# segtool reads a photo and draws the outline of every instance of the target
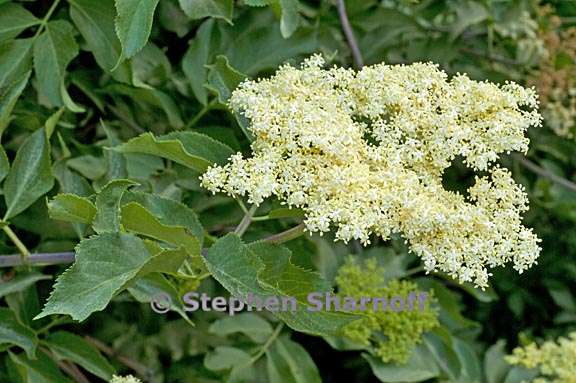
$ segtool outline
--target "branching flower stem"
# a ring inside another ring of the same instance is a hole
[[[357,69],[361,69],[364,64],[363,58],[359,48],[347,15],[345,4],[344,0],[336,0],[336,4],[338,11],[340,22],[347,41],[352,53],[355,65]]]

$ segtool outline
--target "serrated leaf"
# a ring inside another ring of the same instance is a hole
[[[11,113],[18,99],[27,85],[31,74],[30,71],[23,75],[20,79],[10,84],[6,87],[0,87],[0,136],[11,121]]]
[[[391,383],[419,382],[434,378],[440,375],[440,371],[435,362],[432,355],[424,345],[420,345],[415,348],[408,361],[404,364],[383,363],[381,359],[371,355],[365,354],[362,355],[369,363],[375,376],[382,382]]]
[[[145,133],[123,144],[111,149],[124,153],[132,153],[149,154],[154,155],[168,159],[180,164],[201,172],[205,171],[207,167],[213,164],[224,164],[234,152],[227,146],[205,135],[193,132],[174,132],[163,136],[156,137],[151,133]]]
[[[44,352],[39,352],[36,359],[31,359],[21,354],[17,355],[10,352],[9,355],[11,362],[18,366],[18,372],[24,383],[73,383],[72,381],[64,376],[54,361]]]
[[[185,13],[190,19],[199,19],[207,17],[221,18],[230,23],[232,22],[233,6],[233,0],[179,0],[179,5]]]
[[[96,206],[97,212],[93,221],[93,228],[98,233],[120,231],[120,205],[123,194],[129,187],[136,184],[135,182],[123,179],[110,181],[96,196]]]
[[[20,292],[35,284],[37,282],[41,280],[48,280],[53,278],[49,275],[45,275],[35,272],[20,274],[16,275],[13,279],[0,283],[0,297],[3,297],[9,294]]]
[[[219,282],[235,297],[246,302],[249,293],[264,301],[271,297],[301,298],[297,303],[296,311],[292,311],[290,306],[287,310],[280,310],[273,313],[292,328],[297,331],[320,335],[329,335],[335,333],[343,326],[359,317],[344,313],[309,310],[310,304],[301,299],[309,293],[322,293],[322,290],[306,290],[310,286],[318,287],[326,285],[318,275],[283,263],[288,250],[280,247],[251,246],[243,244],[239,237],[233,233],[219,239],[209,250],[204,259],[208,269],[215,279]],[[260,257],[274,257],[281,256],[281,265],[275,265],[272,260],[263,261]],[[265,284],[258,281],[265,276]],[[269,254],[263,255],[264,250]]]
[[[99,1],[87,0],[70,0],[70,16],[76,26],[86,41],[87,46],[94,56],[99,66],[107,71],[112,70],[120,58],[122,49],[114,28],[115,9],[114,8],[114,0],[103,0]]]
[[[240,333],[244,334],[257,343],[263,343],[270,337],[273,331],[272,327],[268,321],[253,313],[245,312],[237,315],[219,319],[212,323],[209,328],[209,332],[221,336],[225,336],[236,333]]]
[[[169,309],[178,313],[191,325],[194,325],[187,315],[179,293],[167,278],[156,272],[144,276],[136,281],[128,288],[128,292],[138,301],[144,303],[149,303],[158,296],[168,296],[171,304]]]
[[[31,60],[32,56],[32,38],[27,39],[19,39],[5,42],[0,45],[0,57],[4,58],[0,62],[0,90],[8,87],[15,82],[22,79],[26,73],[30,71],[32,64]],[[1,92],[5,94],[6,90]]]
[[[182,226],[195,236],[201,247],[204,235],[204,230],[194,211],[185,205],[177,201],[159,196],[155,194],[128,191],[123,195],[122,204],[126,204],[130,202],[136,202],[143,206],[155,216],[163,225],[176,226]]]
[[[122,48],[122,52],[120,60],[123,58],[131,58],[142,49],[148,40],[151,30],[155,10],[159,0],[115,0],[117,15],[115,22],[116,33],[120,41]]]
[[[111,379],[112,375],[115,371],[111,364],[100,353],[94,346],[81,337],[71,333],[63,331],[58,331],[49,335],[46,341],[50,349],[56,354],[59,359],[67,360],[77,364],[93,374],[103,379],[107,380]]]
[[[255,7],[261,7],[269,5],[275,2],[277,0],[244,0],[244,4]]]
[[[50,218],[70,222],[75,222],[87,224],[91,224],[96,214],[96,208],[92,202],[86,198],[73,194],[59,194],[48,202],[48,207]]]
[[[79,54],[79,48],[74,38],[74,28],[69,22],[62,20],[49,22],[46,26],[45,31],[37,38],[34,44],[34,67],[36,76],[38,80],[39,91],[48,99],[53,106],[60,106],[64,105],[64,94],[66,90],[64,86],[65,71],[68,64]]]
[[[4,191],[7,208],[7,210],[3,220],[7,220],[17,215],[26,209],[40,197],[49,191],[52,187],[54,183],[54,178],[51,171],[51,167],[49,143],[46,136],[44,129],[38,129],[27,138],[19,149],[6,179],[4,186]]]
[[[270,383],[319,383],[323,381],[314,362],[304,347],[297,343],[291,340],[286,335],[278,338],[266,352],[267,360],[267,369]]]
[[[192,256],[200,254],[200,244],[196,237],[190,233],[182,226],[171,226],[162,224],[154,215],[141,205],[135,202],[130,202],[121,207],[121,221],[122,225],[126,230],[175,245],[175,246],[182,247]]]
[[[33,330],[19,322],[14,312],[8,308],[2,307],[0,309],[0,345],[15,345],[23,349],[30,358],[34,357],[36,353],[36,349],[38,342],[37,336]]]
[[[153,258],[143,240],[132,234],[118,233],[103,233],[84,240],[75,248],[76,256],[76,262],[59,277],[49,298],[41,313],[33,319],[39,319],[52,314],[63,314],[70,315],[74,320],[83,321],[92,313],[103,310],[114,296],[122,290],[134,278],[138,275],[141,271]]]
[[[239,72],[230,66],[228,59],[224,56],[220,55],[215,58],[215,63],[211,65],[207,65],[208,71],[206,88],[207,87],[212,90],[218,95],[218,99],[220,103],[225,104],[230,97],[232,92],[240,83],[246,79],[245,75]]]
[[[41,21],[19,4],[9,3],[0,5],[0,41],[7,40],[17,36],[21,32],[27,28],[36,25]]]

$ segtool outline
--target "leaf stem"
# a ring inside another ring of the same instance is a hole
[[[30,253],[26,246],[24,244],[7,224],[6,224],[2,226],[2,229],[14,244],[20,252],[22,264],[28,264],[28,259],[30,255]]]
[[[253,205],[246,213],[243,218],[239,225],[238,225],[234,231],[234,233],[241,237],[245,232],[249,226],[252,221],[252,218],[255,212],[258,207],[257,205]]]
[[[198,121],[216,105],[217,101],[217,99],[215,98],[204,106],[190,121],[186,124],[185,129],[189,129],[195,126]]]
[[[250,360],[246,365],[250,365],[254,363],[268,350],[272,343],[276,340],[282,329],[285,323],[281,322],[276,326],[276,327],[273,332],[263,345],[262,345],[258,351]]]
[[[40,25],[36,31],[33,37],[33,40],[35,40],[45,28],[49,20],[56,8],[60,2],[60,0],[55,0],[44,17],[41,21]]]
[[[305,227],[304,223],[300,223],[300,224],[292,228],[277,234],[268,237],[264,239],[264,241],[276,244],[281,244],[296,238],[304,234]]]
[[[550,171],[539,166],[533,162],[522,156],[517,154],[512,155],[521,165],[535,173],[552,181],[564,187],[569,190],[576,192],[576,183],[570,181],[551,172]]]

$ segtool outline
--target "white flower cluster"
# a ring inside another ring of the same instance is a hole
[[[202,185],[213,192],[221,191],[234,196],[247,196],[250,203],[259,204],[266,198],[275,196],[289,206],[301,207],[306,213],[305,224],[310,232],[326,232],[333,226],[338,240],[357,239],[368,245],[371,233],[386,239],[393,233],[402,233],[413,251],[421,257],[428,271],[441,270],[463,282],[470,281],[481,287],[487,286],[488,269],[512,261],[519,273],[534,264],[540,250],[536,235],[521,223],[521,212],[527,210],[527,199],[522,187],[516,184],[507,170],[494,165],[499,153],[515,150],[526,152],[529,144],[524,132],[529,126],[541,124],[541,117],[534,108],[539,104],[535,92],[510,82],[500,86],[487,82],[474,81],[462,74],[448,80],[446,73],[430,62],[408,65],[376,65],[357,71],[341,68],[323,69],[324,61],[318,54],[305,61],[300,69],[285,64],[272,78],[243,82],[233,93],[229,105],[251,121],[250,129],[255,137],[252,147],[253,157],[245,158],[239,153],[231,157],[229,164],[209,168],[201,178]],[[457,156],[473,170],[487,171],[489,175],[477,178],[467,197],[442,187],[443,173]]]

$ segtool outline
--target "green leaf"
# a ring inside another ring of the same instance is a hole
[[[0,283],[0,297],[3,297],[9,294],[20,292],[35,284],[37,282],[41,280],[48,280],[53,278],[49,275],[45,275],[35,272],[20,274],[16,275],[13,279]]]
[[[232,22],[233,5],[233,0],[179,0],[180,7],[190,19],[199,19],[207,17],[214,17],[223,19],[230,23]]]
[[[54,112],[45,122],[44,126],[46,129],[46,133],[49,140],[54,131],[61,116],[65,110],[65,108],[61,107],[58,111]]]
[[[96,197],[96,206],[97,212],[93,222],[93,228],[97,233],[108,232],[116,232],[120,230],[120,220],[119,216],[120,212],[120,202],[125,191],[131,186],[136,184],[134,181],[120,179],[109,182]]]
[[[200,245],[196,237],[188,232],[183,226],[175,226],[163,225],[154,215],[141,205],[135,202],[131,202],[121,207],[121,221],[122,225],[126,230],[175,245],[183,247],[190,256],[200,255]]]
[[[135,202],[146,208],[161,224],[171,226],[180,226],[184,228],[195,236],[201,247],[203,242],[204,230],[197,217],[194,211],[187,206],[181,203],[171,199],[165,198],[155,194],[128,191],[124,194],[122,200],[122,204],[126,204],[130,202]]]
[[[41,21],[20,5],[12,3],[5,4],[0,5],[0,41],[8,40],[15,37],[26,28],[36,25]]]
[[[120,60],[123,58],[131,58],[142,49],[148,40],[151,30],[155,10],[159,0],[115,0],[117,15],[115,22],[116,32],[122,47],[122,52]]]
[[[17,367],[18,372],[24,383],[73,383],[72,381],[64,376],[54,361],[44,352],[39,352],[37,359],[30,359],[21,354],[17,355],[9,352],[10,361],[14,363]]]
[[[128,288],[128,292],[138,301],[142,303],[150,303],[159,297],[168,297],[170,305],[169,309],[176,312],[191,325],[194,325],[186,313],[185,308],[182,302],[181,296],[177,290],[167,278],[160,274],[155,272],[144,276],[136,281],[130,286]]]
[[[209,328],[209,332],[221,336],[225,336],[236,333],[240,333],[244,334],[257,343],[264,343],[271,335],[273,331],[272,327],[269,322],[254,313],[247,312],[236,315],[219,319],[212,323]]]
[[[96,208],[92,202],[86,198],[73,194],[59,194],[48,202],[48,206],[49,214],[52,219],[89,224],[91,224],[96,214]]]
[[[7,220],[19,214],[52,188],[54,183],[54,178],[51,171],[51,167],[49,143],[46,136],[44,129],[38,129],[26,139],[18,151],[4,185],[4,191],[6,202],[7,210],[3,220]]]
[[[93,374],[103,379],[107,380],[111,379],[112,375],[115,371],[111,364],[104,358],[96,348],[81,337],[71,333],[63,331],[59,331],[49,335],[46,341],[49,347],[57,356],[60,359],[68,360],[82,367]]]
[[[234,152],[227,146],[205,135],[193,132],[174,132],[163,136],[156,137],[151,133],[145,133],[123,144],[111,149],[124,153],[132,153],[149,154],[154,155],[168,159],[180,164],[201,172],[205,171],[207,167],[213,164],[224,164]]]
[[[4,95],[8,93],[2,89],[9,87],[20,80],[30,71],[32,62],[32,38],[27,39],[18,39],[0,44],[0,57],[3,57],[0,61],[0,89]]]
[[[79,49],[74,37],[74,28],[69,22],[62,20],[49,22],[46,26],[45,31],[37,38],[34,44],[34,68],[38,81],[39,91],[50,101],[53,106],[63,106],[66,90],[64,86],[65,71],[68,64],[79,54]]]
[[[171,126],[177,129],[183,128],[184,124],[181,118],[180,111],[173,98],[163,92],[156,89],[152,89],[136,88],[121,84],[115,84],[105,88],[111,92],[125,95],[134,99],[145,102],[162,110],[165,114]]]
[[[195,38],[191,40],[190,45],[182,61],[182,68],[189,83],[195,97],[205,106],[208,102],[208,97],[207,90],[204,85],[205,85],[208,70],[206,66],[211,58],[211,54],[218,45],[217,38],[218,35],[215,21],[210,19],[203,23],[198,30]]]
[[[311,305],[304,299],[310,292],[321,293],[327,285],[317,274],[299,268],[289,263],[290,250],[276,246],[261,244],[245,245],[236,234],[228,234],[217,241],[209,250],[205,260],[208,269],[215,279],[219,282],[235,297],[246,302],[249,293],[263,301],[271,297],[288,298],[294,297],[297,301],[296,310],[292,312],[292,308],[289,304],[288,310],[280,310],[273,313],[292,328],[297,331],[320,335],[329,335],[334,334],[343,326],[359,317],[344,313],[310,310]],[[272,258],[278,258],[277,262]]]
[[[99,179],[105,175],[106,171],[106,165],[104,159],[101,157],[97,157],[87,154],[76,157],[70,159],[66,161],[66,165],[70,168],[76,171],[88,179],[93,180]]]
[[[23,75],[20,79],[10,84],[6,87],[0,87],[0,136],[11,121],[11,115],[12,111],[15,106],[18,99],[28,83],[31,74],[31,70]]]
[[[502,383],[511,367],[505,360],[504,358],[507,354],[504,340],[500,340],[487,350],[484,357],[484,372],[486,377],[487,383]]]
[[[277,339],[267,351],[267,367],[269,378],[271,383],[307,383],[322,382],[319,372],[314,362],[306,350],[299,344],[291,340],[286,335]]]
[[[35,319],[39,319],[52,314],[63,314],[70,315],[74,320],[83,321],[94,312],[103,310],[114,296],[118,293],[153,259],[144,241],[132,234],[118,233],[103,233],[84,240],[75,248],[76,256],[76,262],[59,277],[49,298],[43,310]]]
[[[419,382],[437,377],[440,373],[439,369],[434,360],[432,355],[424,345],[417,346],[406,364],[398,365],[400,364],[383,363],[381,359],[367,354],[362,355],[369,363],[375,376],[382,382],[390,383]]]
[[[13,311],[4,307],[0,307],[0,345],[15,345],[23,349],[30,358],[34,357],[36,353],[36,349],[38,342],[37,336],[33,330],[19,322]]]
[[[220,103],[225,104],[231,96],[232,91],[244,80],[247,79],[245,75],[237,71],[229,65],[228,59],[224,56],[220,55],[216,57],[215,63],[211,65],[207,65],[208,70],[207,83],[206,87],[212,90],[218,95],[218,99]]]
[[[230,369],[236,366],[240,366],[249,363],[251,359],[250,355],[241,349],[227,346],[217,346],[213,352],[206,354],[204,361],[204,365],[208,370],[218,371]]]
[[[107,71],[112,70],[120,58],[122,49],[114,28],[114,19],[116,14],[114,7],[114,0],[101,0],[97,1],[89,0],[70,0],[70,16],[76,26],[85,40],[88,48],[91,51],[100,67]]]
[[[268,213],[268,217],[272,219],[284,218],[293,217],[303,217],[305,212],[301,209],[297,208],[279,208],[277,209],[272,210]]]
[[[8,173],[10,169],[10,163],[3,146],[0,145],[0,182],[5,178]]]
[[[297,29],[300,23],[300,16],[298,11],[299,5],[298,0],[279,0],[281,8],[281,16],[280,27],[281,33],[284,38],[289,38]]]

